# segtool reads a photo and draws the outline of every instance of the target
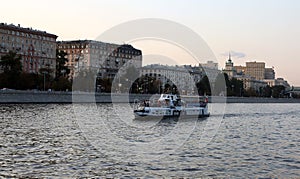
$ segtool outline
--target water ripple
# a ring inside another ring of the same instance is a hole
[[[9,178],[82,178],[100,177],[107,178],[176,178],[180,177],[197,178],[241,178],[248,176],[259,178],[296,178],[300,176],[300,160],[299,156],[300,138],[300,125],[299,121],[300,111],[300,104],[227,104],[225,118],[215,137],[205,148],[201,148],[199,144],[204,128],[208,121],[222,116],[218,114],[213,114],[206,120],[190,123],[190,125],[196,125],[190,136],[182,146],[163,158],[155,158],[156,155],[164,155],[155,151],[149,155],[154,156],[153,160],[139,160],[133,161],[118,152],[108,148],[106,144],[119,145],[108,138],[107,142],[102,144],[100,149],[93,146],[84,136],[76,121],[72,105],[68,104],[56,104],[42,105],[26,104],[22,105],[0,105],[0,177]],[[108,118],[105,123],[120,139],[128,141],[130,145],[151,142],[161,137],[170,135],[179,122],[175,120],[165,120],[150,126],[147,121],[138,121],[132,126],[128,126],[124,121],[113,121]],[[101,104],[97,106],[99,111],[107,111],[112,108],[110,104]],[[169,152],[173,150],[172,146],[166,145],[163,152]],[[87,116],[81,115],[87,123],[91,122]],[[107,116],[114,116],[113,111]],[[106,152],[109,151],[113,156]]]

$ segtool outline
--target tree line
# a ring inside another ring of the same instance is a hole
[[[67,61],[66,57],[66,53],[62,51],[56,53],[56,65],[55,78],[52,74],[54,70],[49,68],[49,65],[45,65],[46,67],[40,69],[38,73],[27,73],[22,70],[21,56],[15,52],[9,51],[6,55],[2,56],[0,60],[0,88],[3,89],[3,88],[19,90],[27,90],[34,89],[44,91],[42,90],[52,89],[58,91],[62,91],[71,90],[72,86],[72,82],[67,79],[68,75],[70,71],[65,65]]]
[[[167,83],[163,84],[162,81],[150,76],[142,76],[136,79],[134,78],[140,75],[137,69],[133,67],[129,67],[124,75],[118,80],[123,82],[114,86],[111,78],[101,78],[96,76],[98,76],[96,71],[88,70],[81,70],[73,79],[69,80],[70,69],[65,65],[67,61],[66,54],[65,52],[56,50],[56,66],[55,75],[50,75],[54,73],[52,69],[47,65],[39,70],[39,73],[27,73],[22,70],[21,56],[11,50],[7,55],[2,56],[0,60],[0,67],[1,71],[0,76],[0,89],[6,88],[20,90],[27,90],[34,89],[42,91],[48,89],[52,89],[56,91],[70,91],[75,90],[84,91],[107,92],[105,93],[116,92],[145,93],[149,94],[168,93],[179,94],[177,86],[171,83]],[[214,81],[212,83],[206,75],[200,81],[196,83],[196,91],[200,95],[220,95],[233,96],[256,97],[273,97],[277,98],[286,96],[284,86],[268,86],[262,87],[258,90],[252,89],[244,89],[243,81],[233,78],[229,78],[226,73],[219,73]],[[135,80],[130,80],[132,78]]]

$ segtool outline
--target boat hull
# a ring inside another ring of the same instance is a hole
[[[140,110],[135,110],[134,113],[136,117],[137,118],[141,119],[142,118],[146,119],[159,118],[174,118],[172,117],[181,118],[201,118],[208,117],[211,115],[210,114],[207,109],[208,108],[202,108],[198,107],[200,108],[190,108],[186,109],[174,108],[159,108],[161,109],[155,108],[147,108]]]

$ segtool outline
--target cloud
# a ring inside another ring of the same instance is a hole
[[[225,52],[220,55],[225,56],[229,57],[228,56],[230,52],[231,56],[231,57],[238,58],[242,58],[246,57],[246,54],[242,52],[228,51],[229,52]]]

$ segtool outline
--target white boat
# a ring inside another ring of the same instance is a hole
[[[209,117],[210,113],[208,111],[208,98],[206,97],[200,97],[198,98],[196,103],[190,103],[188,104],[181,100],[177,95],[171,94],[161,94],[160,98],[158,100],[154,101],[145,100],[137,105],[134,111],[134,114],[139,117],[147,116],[156,117]]]

